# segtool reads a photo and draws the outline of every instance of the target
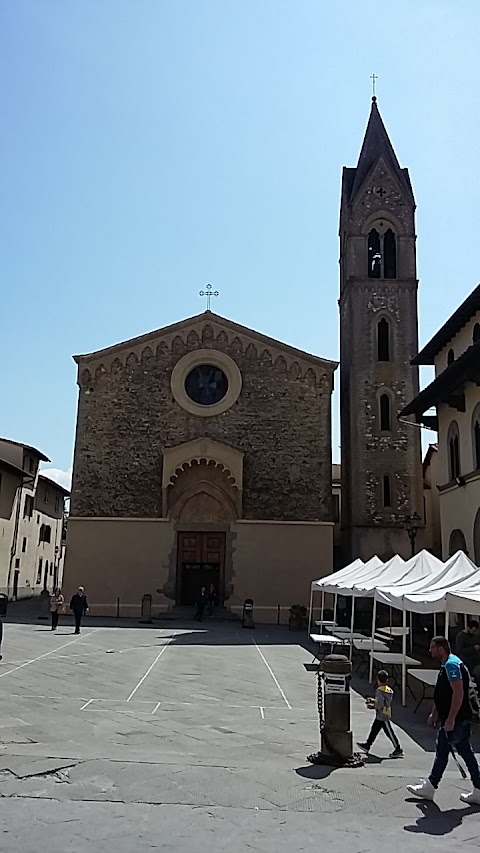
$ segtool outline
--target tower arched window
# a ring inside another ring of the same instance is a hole
[[[392,508],[392,484],[390,475],[387,474],[383,476],[382,487],[382,499],[384,508]]]
[[[384,223],[380,222],[378,228],[375,227],[371,229],[368,235],[368,278],[378,278],[395,279],[397,275],[396,240],[394,231]]]
[[[368,238],[368,276],[371,278],[380,278],[381,276],[382,260],[380,235],[375,228],[370,231]]]
[[[480,403],[475,409],[473,414],[472,423],[473,454],[473,458],[475,470],[480,470]]]
[[[380,397],[379,403],[380,413],[380,431],[391,431],[391,403],[390,396],[384,392]]]
[[[472,339],[473,337],[473,343],[477,343],[480,339],[480,323],[476,322],[473,329],[473,334]]]
[[[377,325],[377,361],[387,362],[390,361],[390,324],[387,319],[381,318]]]
[[[452,481],[459,477],[461,469],[460,460],[460,451],[459,432],[457,423],[454,420],[450,425],[448,433],[448,439],[447,444],[448,450],[449,480]]]
[[[387,279],[396,279],[396,244],[395,235],[390,227],[385,233],[383,240],[384,244],[384,277]]]
[[[452,349],[451,348],[448,352],[447,357],[447,366],[449,366],[454,362],[455,358],[454,350]]]

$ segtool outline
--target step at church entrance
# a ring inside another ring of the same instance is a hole
[[[177,589],[176,604],[183,606],[193,606],[196,602],[203,586],[208,591],[210,584],[214,584],[217,604],[222,606],[224,594],[225,533],[211,532],[195,532],[182,532],[178,533],[177,566]]]

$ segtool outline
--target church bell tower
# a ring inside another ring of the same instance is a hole
[[[415,203],[408,170],[400,166],[373,96],[370,115],[357,166],[343,169],[340,220],[340,293],[342,524],[342,547],[344,561],[358,557],[365,560],[376,554],[384,560],[396,553],[410,557],[410,545],[404,526],[405,517],[415,512],[423,516],[420,430],[398,421],[397,414],[419,391],[418,369],[409,363],[418,351]]]

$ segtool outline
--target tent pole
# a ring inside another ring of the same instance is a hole
[[[449,617],[450,615],[448,609],[445,614],[445,636],[448,640],[449,636]]]
[[[437,636],[437,617],[435,612],[433,615],[433,632],[434,636]]]
[[[410,647],[410,651],[412,654],[413,650],[413,614],[411,610],[409,613],[409,627]]]
[[[406,656],[407,638],[405,630],[404,630],[402,638],[402,702],[402,706],[406,707]],[[406,629],[407,625],[407,612],[404,607],[403,612],[403,628]]]
[[[337,612],[337,605],[338,593],[335,593],[334,600],[334,606],[333,617],[334,627],[336,626]]]
[[[377,605],[376,594],[374,597],[373,611],[372,620],[371,643],[370,665],[369,670],[369,682],[372,683],[373,679],[373,656],[372,656],[374,649],[374,638],[376,627],[376,619]]]
[[[325,591],[326,590],[322,589],[321,610],[321,623],[322,623],[320,627],[321,628],[320,633],[323,633],[323,627],[324,611],[325,595]]]
[[[313,587],[311,587],[310,603],[309,608],[309,614],[308,631],[309,636],[311,632],[312,618],[313,596]]]
[[[352,595],[351,608],[351,614],[350,637],[350,655],[349,653],[350,660],[352,660],[353,652],[353,634],[354,630],[355,608],[355,596],[354,591]]]

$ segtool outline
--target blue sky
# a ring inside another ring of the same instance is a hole
[[[370,74],[376,72],[379,106],[402,165],[410,168],[417,203],[418,265],[420,280],[420,342],[425,342],[480,279],[478,257],[479,23],[479,0],[413,0],[376,6],[345,0],[334,4],[315,0],[21,0],[3,0],[0,7],[1,165],[1,239],[2,309],[0,317],[0,354],[2,366],[0,434],[39,446],[61,470],[72,464],[77,392],[72,354],[95,350],[199,312],[204,305],[197,292],[209,281],[222,292],[214,307],[221,314],[313,353],[338,358],[338,213],[341,166],[355,165],[370,106]],[[334,452],[338,455],[338,431],[335,427]]]

